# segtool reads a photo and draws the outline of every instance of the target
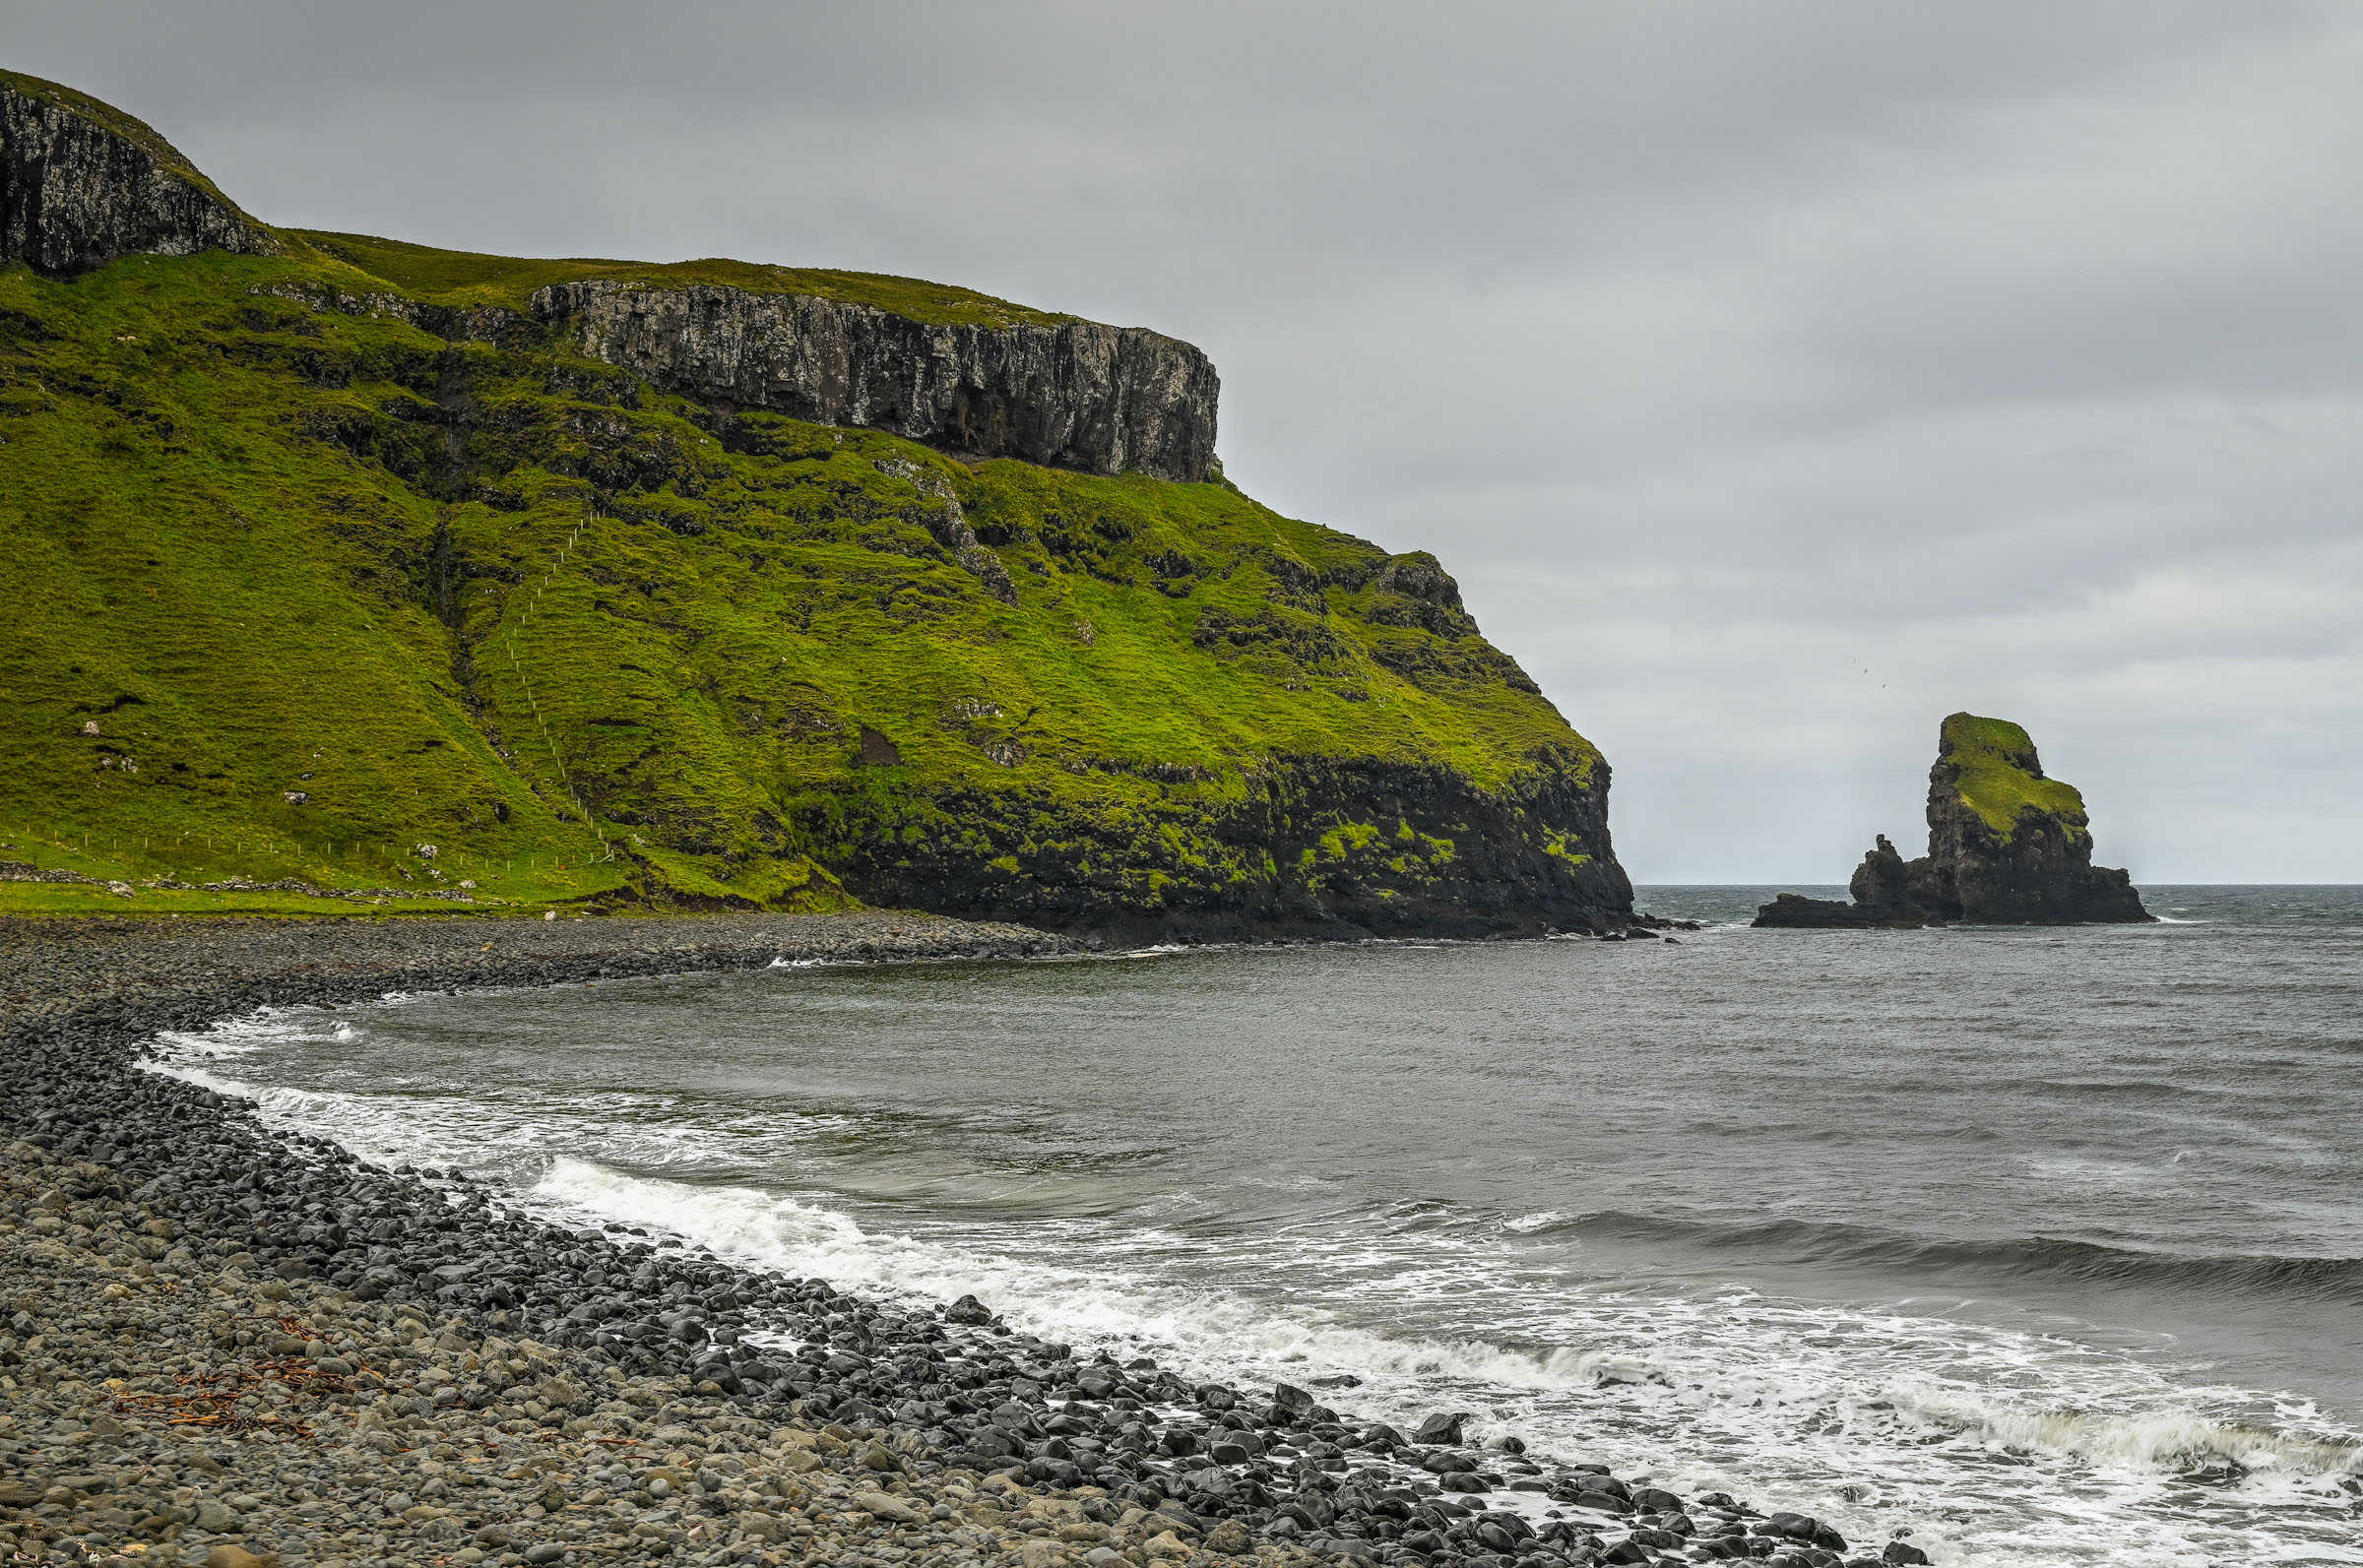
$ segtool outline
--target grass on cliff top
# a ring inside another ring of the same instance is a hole
[[[671,264],[597,258],[532,259],[467,253],[371,236],[282,228],[275,231],[423,301],[458,306],[490,305],[525,310],[534,291],[548,284],[593,280],[643,282],[654,287],[717,284],[757,293],[793,293],[875,307],[922,323],[996,327],[1024,324],[1054,326],[1078,319],[1070,315],[1042,311],[963,288],[909,278],[830,269],[792,268],[713,258]],[[115,107],[60,83],[0,69],[0,86],[65,109],[145,151],[164,169],[194,185],[254,225],[266,229],[154,128]]]
[[[2006,842],[2012,838],[2021,811],[2029,807],[2060,818],[2072,838],[2083,835],[2088,824],[2080,792],[2067,783],[2043,777],[2033,742],[2024,727],[2008,721],[1974,716],[1963,712],[1947,717],[1940,740],[1944,758],[1959,771],[1957,787],[1961,798]]]
[[[248,220],[255,221],[160,134],[152,127],[117,108],[61,84],[0,68],[0,89],[11,89],[80,116],[146,152],[165,170],[191,183]]]
[[[896,276],[819,269],[798,269],[721,259],[656,263],[591,258],[551,259],[514,258],[462,252],[364,235],[290,230],[319,251],[419,299],[455,306],[497,306],[524,311],[535,291],[546,285],[590,280],[618,280],[662,288],[711,283],[756,293],[798,294],[874,307],[923,323],[997,327],[1019,324],[1054,326],[1077,319],[1018,305],[971,290]]]

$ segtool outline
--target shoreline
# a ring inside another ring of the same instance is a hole
[[[1326,1409],[1316,1391],[1194,1385],[1145,1360],[1091,1359],[1005,1328],[974,1297],[928,1309],[858,1299],[820,1281],[754,1273],[623,1233],[573,1231],[522,1215],[465,1176],[369,1167],[326,1141],[276,1137],[239,1101],[137,1066],[142,1041],[272,1005],[334,1005],[401,990],[531,985],[796,962],[1047,957],[1090,952],[1072,938],[921,914],[613,916],[594,921],[143,921],[0,923],[0,1051],[12,1088],[1,1108],[0,1278],[51,1282],[20,1296],[0,1347],[0,1452],[26,1480],[0,1492],[11,1549],[67,1560],[313,1564],[382,1562],[788,1561],[810,1556],[1111,1568],[1256,1559],[1551,1565],[1755,1558],[1799,1568],[1926,1560],[1900,1541],[1874,1555],[1801,1514],[1758,1512],[1716,1492],[1687,1500],[1581,1466],[1542,1466],[1511,1439],[1479,1450],[1442,1411],[1409,1434]],[[301,1484],[286,1483],[290,1452],[311,1462]]]

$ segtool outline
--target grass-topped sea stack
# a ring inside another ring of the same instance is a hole
[[[2017,723],[1956,712],[1944,721],[1928,797],[1929,852],[1906,862],[1883,834],[1851,880],[1852,904],[1784,895],[1759,909],[1756,925],[1808,927],[1917,926],[1947,922],[2018,923],[2144,922],[2150,919],[2125,870],[2092,866],[2092,841],[2081,795],[2074,786],[2045,775],[2030,736]]]
[[[146,125],[56,85],[0,72],[0,651],[11,676],[0,718],[0,836],[18,899],[163,909],[232,878],[337,892],[365,887],[509,901],[829,908],[852,900],[1175,934],[1615,928],[1631,904],[1605,826],[1609,768],[1509,659],[1483,640],[1439,564],[1277,515],[1237,491],[1215,462],[1216,374],[1191,345],[905,279],[738,264],[516,260],[271,226],[241,211]]]

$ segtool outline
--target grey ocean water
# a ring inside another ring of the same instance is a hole
[[[720,1252],[873,1289],[944,1297],[974,1289],[1027,1327],[1242,1379],[1352,1373],[1364,1382],[1338,1403],[1390,1416],[1464,1408],[1557,1455],[1821,1513],[1872,1543],[1898,1527],[1947,1564],[2363,1562],[2363,888],[2151,888],[2159,927],[1849,933],[1754,932],[1737,924],[1771,889],[1644,888],[1641,907],[1710,923],[1674,944],[1582,942],[1165,952],[1075,962],[767,971],[281,1012],[170,1044],[177,1071],[258,1095],[270,1115],[384,1159],[476,1168],[544,1212],[638,1224]]]

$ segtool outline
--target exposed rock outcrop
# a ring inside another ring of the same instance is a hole
[[[125,254],[188,255],[211,248],[257,255],[277,253],[276,237],[220,195],[156,133],[140,122],[49,82],[0,72],[0,260],[24,260],[42,273],[67,274],[90,270]]]
[[[517,340],[537,330],[529,316],[498,306],[478,304],[462,306],[422,302],[390,291],[373,291],[358,295],[317,282],[284,282],[254,286],[251,293],[295,301],[312,310],[402,321],[448,341],[495,344]]]
[[[660,289],[595,280],[550,285],[532,297],[537,315],[561,325],[576,350],[638,373],[666,390],[818,421],[879,429],[955,452],[1006,457],[1097,473],[1134,471],[1181,481],[1203,481],[1213,471],[1219,381],[1211,362],[1195,346],[1151,331],[1074,320],[990,326],[922,323],[873,306],[794,294],[759,294],[710,283]]]
[[[2081,796],[2071,784],[2046,777],[2027,731],[2012,722],[1957,713],[1945,720],[1928,796],[1929,853],[1906,862],[1884,834],[1850,879],[1851,904],[1785,894],[1760,909],[1755,924],[1770,927],[1854,928],[1907,927],[1955,922],[2013,924],[2128,923],[2151,920],[2125,871],[2091,865],[2092,842]]]
[[[922,496],[933,505],[914,518],[998,599],[1014,606],[1020,601],[1014,583],[998,558],[983,546],[967,522],[960,501],[949,484],[936,474],[908,460],[887,458],[873,463],[880,471],[911,480]]]
[[[1042,819],[1060,823],[1056,840],[1026,832],[1026,819],[981,793],[937,801],[967,829],[967,838],[909,841],[892,832],[862,842],[845,869],[846,885],[873,903],[982,913],[1051,928],[1082,927],[1150,939],[1227,940],[1295,936],[1504,936],[1560,931],[1622,932],[1635,926],[1631,883],[1614,854],[1607,818],[1610,769],[1574,753],[1546,753],[1500,789],[1482,789],[1457,769],[1377,759],[1300,756],[1270,759],[1243,798],[1211,805],[1119,806],[1093,814],[1042,800]]]

